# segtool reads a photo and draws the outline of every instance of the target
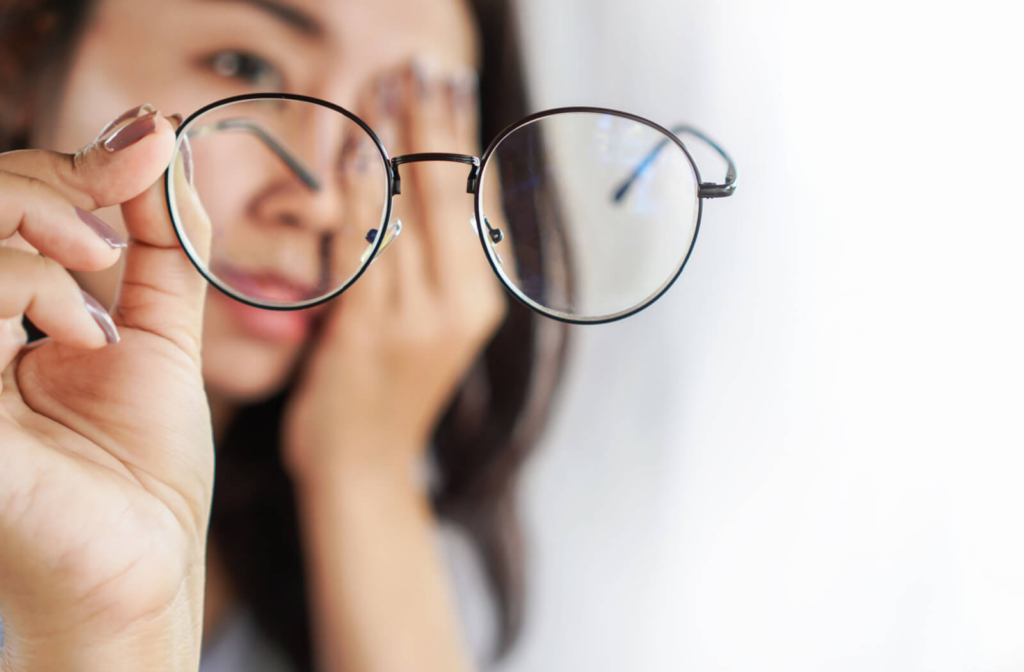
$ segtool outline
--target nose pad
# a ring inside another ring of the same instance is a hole
[[[386,231],[384,240],[374,259],[380,256],[398,237],[401,233],[402,229],[402,223],[400,219],[396,219],[393,225]],[[369,245],[360,258],[360,263],[365,264],[372,253],[378,234],[378,229],[375,228],[368,231],[365,238]]]
[[[499,265],[503,265],[503,261],[499,253],[494,247],[499,244],[504,240],[504,234],[502,230],[491,226],[489,221],[485,216],[484,222],[488,232],[488,238],[491,244],[492,250]],[[479,235],[479,230],[476,217],[470,217],[470,224],[475,234]]]
[[[504,239],[504,233],[499,229],[492,227],[488,219],[485,216],[484,221],[488,231],[488,236],[494,245],[500,244]]]

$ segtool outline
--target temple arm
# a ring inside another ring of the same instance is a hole
[[[697,137],[713,148],[727,162],[727,169],[725,182],[721,184],[713,183],[700,183],[698,195],[702,198],[718,198],[731,196],[735,191],[737,184],[737,175],[735,165],[727,153],[716,143],[700,131],[684,124],[670,129],[674,135],[687,134]],[[617,203],[623,200],[634,183],[653,162],[661,151],[672,141],[666,137],[654,147],[632,173],[613,194],[613,201]]]
[[[268,129],[254,120],[243,118],[231,118],[191,128],[187,132],[188,137],[199,137],[217,132],[234,131],[248,132],[256,136],[290,168],[302,181],[308,188],[314,191],[319,191],[321,187],[320,181],[313,171],[308,167],[300,156],[291,150]]]
[[[190,129],[187,133],[189,137],[199,137],[217,132],[238,131],[251,133],[257,137],[289,167],[306,185],[311,191],[318,191],[322,188],[320,181],[299,155],[292,151],[269,130],[254,120],[243,118],[227,119]],[[396,220],[395,224],[390,227],[382,244],[377,253],[379,255],[398,237],[402,229],[402,220]],[[372,228],[365,237],[369,245],[362,255],[361,263],[365,263],[374,248],[378,231]]]

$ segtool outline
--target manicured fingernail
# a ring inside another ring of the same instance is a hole
[[[428,69],[425,62],[421,58],[416,58],[411,62],[410,71],[413,78],[415,93],[420,98],[425,98],[430,90],[430,82],[428,73]]]
[[[151,112],[139,118],[120,129],[104,141],[103,145],[108,151],[115,152],[126,148],[134,144],[150,134],[155,133],[157,126],[157,112]]]
[[[452,75],[446,79],[445,86],[446,90],[455,109],[460,112],[470,111],[474,106],[477,98],[477,83],[476,74],[472,72]]]
[[[127,120],[136,118],[142,115],[154,112],[155,108],[149,104],[144,104],[127,111],[106,125],[97,137],[97,141],[101,140],[112,130]]]
[[[371,164],[369,153],[371,150],[371,142],[367,139],[360,139],[356,146],[356,154],[355,167],[358,173],[364,174],[367,172]]]
[[[181,139],[181,143],[179,147],[179,152],[182,158],[184,175],[187,183],[191,186],[193,185],[193,163],[190,145],[187,134]]]
[[[460,73],[452,76],[451,80],[453,87],[457,94],[464,98],[470,99],[476,96],[479,88],[479,76],[475,70],[468,69]]]
[[[127,243],[117,232],[100,219],[90,212],[82,209],[76,206],[74,209],[78,217],[93,230],[93,232],[112,248],[118,249],[126,247]]]
[[[383,115],[396,118],[399,112],[400,100],[400,83],[396,76],[389,76],[379,81],[377,87],[378,98],[381,111]]]
[[[88,312],[103,332],[108,344],[115,344],[120,341],[120,337],[115,325],[109,314],[97,300],[83,290],[81,291]]]
[[[396,151],[395,145],[397,137],[397,133],[395,129],[395,123],[389,118],[385,117],[375,123],[373,129],[381,143],[388,152]]]

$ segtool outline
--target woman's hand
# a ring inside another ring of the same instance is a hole
[[[403,191],[391,220],[402,219],[402,234],[332,306],[320,339],[306,366],[285,418],[284,459],[296,481],[306,551],[317,656],[321,668],[369,672],[405,669],[454,672],[472,669],[443,561],[438,554],[435,521],[427,495],[413,477],[435,425],[468,368],[503,319],[506,303],[472,227],[472,198],[465,189],[469,166],[449,163],[421,163],[401,168]],[[412,68],[394,83],[384,83],[362,109],[362,115],[392,154],[436,151],[476,154],[476,91],[469,78],[440,81]],[[359,212],[361,193],[376,193],[359,185],[369,171],[346,170],[346,212]]]
[[[172,123],[150,109],[140,109],[74,156],[41,151],[0,154],[0,593],[6,635],[0,665],[3,672],[40,672],[52,670],[195,670],[198,661],[202,614],[205,542],[213,480],[213,453],[210,417],[200,369],[200,334],[205,285],[179,247],[167,216],[159,180],[170,159],[174,139]],[[124,271],[112,318],[81,292],[67,270],[97,271],[116,263],[124,242],[88,212],[120,203],[129,235]],[[50,337],[24,350],[23,313]],[[186,190],[180,161],[172,173]],[[205,218],[196,216],[190,225],[205,227]]]
[[[318,345],[309,360],[287,416],[284,443],[286,463],[298,480],[334,469],[354,471],[386,469],[403,477],[414,469],[456,387],[504,317],[506,301],[473,228],[473,201],[465,187],[470,167],[464,164],[433,162],[402,166],[402,194],[396,197],[391,222],[402,220],[402,234],[333,305]],[[432,78],[415,65],[398,77],[384,80],[361,107],[361,115],[376,132],[391,155],[434,151],[478,155],[476,91],[472,76]],[[361,188],[359,180],[377,177],[351,169],[345,172],[347,210],[357,212],[360,193],[377,191]]]

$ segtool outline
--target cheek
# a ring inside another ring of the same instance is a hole
[[[49,113],[47,127],[38,133],[39,146],[65,152],[74,152],[93,141],[100,130],[111,120],[128,110],[145,103],[152,104],[166,116],[175,113],[186,115],[220,96],[210,92],[208,84],[197,79],[186,44],[174,37],[177,14],[182,11],[178,3],[160,3],[149,0],[132,0],[126,8],[111,0],[101,1],[93,23],[83,34],[76,51],[72,55],[60,95],[51,97],[57,104],[57,111]]]
[[[226,247],[237,247],[231,243],[247,236],[246,229],[252,226],[247,221],[252,201],[260,185],[266,184],[271,177],[267,168],[271,165],[260,157],[253,143],[242,136],[225,135],[216,136],[212,139],[202,138],[191,142],[192,149],[194,182],[204,208],[213,226],[213,244],[215,252]]]
[[[89,68],[86,63],[78,63],[69,74],[58,110],[54,117],[54,122],[48,133],[43,133],[37,140],[36,146],[68,153],[75,152],[92,142],[107,123],[126,111],[140,104],[135,98],[125,95],[106,77],[106,73],[100,68]]]

